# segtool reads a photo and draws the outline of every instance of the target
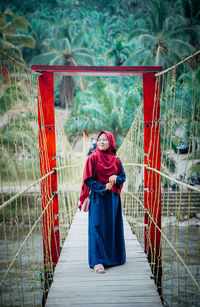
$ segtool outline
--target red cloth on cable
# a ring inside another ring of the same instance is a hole
[[[101,131],[98,136],[97,141],[101,134],[105,133],[108,139],[109,143],[109,147],[106,151],[102,151],[97,147],[95,150],[87,159],[84,170],[83,175],[82,189],[81,189],[79,209],[81,210],[81,207],[84,201],[88,196],[90,191],[86,185],[85,180],[92,177],[101,184],[105,184],[109,182],[109,177],[113,175],[119,175],[122,173],[122,169],[120,159],[116,155],[116,151],[115,140],[113,134],[107,131]],[[112,191],[118,194],[120,194],[123,184],[119,188],[114,185],[113,184]]]

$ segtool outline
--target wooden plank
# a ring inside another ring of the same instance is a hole
[[[56,306],[82,306],[110,306],[108,307],[117,306],[117,307],[124,306],[144,306],[153,307],[162,306],[161,301],[152,278],[152,274],[146,256],[135,235],[133,234],[129,225],[124,217],[124,226],[126,246],[127,262],[123,265],[106,269],[106,274],[96,274],[93,269],[89,268],[87,259],[88,255],[87,230],[88,229],[87,222],[88,214],[81,212],[77,212],[75,216],[67,238],[62,249],[61,255],[54,274],[54,280],[49,292],[46,304],[47,307]]]

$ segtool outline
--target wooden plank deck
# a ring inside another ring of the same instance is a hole
[[[88,242],[87,233],[88,229],[87,224],[88,214],[83,212],[77,212],[75,216],[67,238],[65,241],[59,261],[55,269],[54,280],[49,292],[46,307],[61,306],[79,306],[83,307],[94,306],[122,307],[138,306],[136,307],[144,306],[153,307],[162,306],[160,298],[156,290],[149,265],[144,252],[135,235],[134,236],[128,223],[124,218],[124,226],[126,246],[127,262],[123,265],[114,267],[107,269],[105,274],[97,274],[88,266],[87,255]]]

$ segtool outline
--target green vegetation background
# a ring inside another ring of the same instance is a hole
[[[51,0],[47,1],[29,0],[4,0],[0,5],[1,13],[0,18],[0,49],[29,67],[33,64],[64,65],[103,65],[107,66],[114,65],[158,65],[167,68],[200,49],[200,6],[198,0],[135,0],[103,0],[99,1],[89,0]],[[86,78],[56,77],[55,82],[55,105],[66,110],[66,121],[65,130],[71,142],[76,142],[85,128],[89,133],[105,129],[112,131],[116,138],[117,146],[121,144],[127,132],[142,101],[142,85],[140,78]],[[188,127],[187,133],[190,129],[190,120],[193,110],[193,97],[194,67],[190,66],[185,79],[186,83],[185,98],[183,109],[183,117]],[[181,104],[181,86],[184,72],[180,69],[177,76],[177,110]],[[10,88],[9,84],[5,89],[1,103],[2,112],[9,109],[9,99],[8,95]],[[198,58],[197,65],[197,78],[200,78]],[[7,101],[4,100],[7,94]]]

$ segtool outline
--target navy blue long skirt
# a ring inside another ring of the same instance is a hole
[[[88,252],[88,256],[89,266],[92,267],[97,264],[103,264],[104,266],[108,266],[119,265],[125,263],[126,259],[124,236],[123,223],[121,207],[121,200],[119,195],[111,191],[103,191],[105,187],[96,189],[94,189],[94,186],[99,183],[90,180],[87,185],[92,191],[90,195],[91,202],[90,203],[89,217],[88,230],[89,241]]]

